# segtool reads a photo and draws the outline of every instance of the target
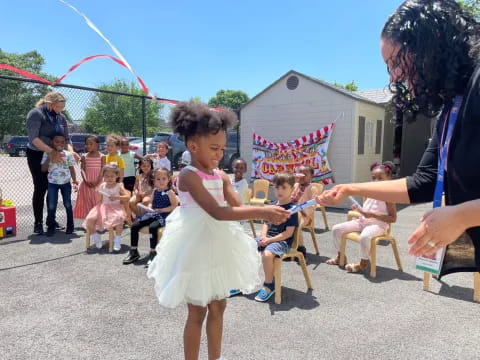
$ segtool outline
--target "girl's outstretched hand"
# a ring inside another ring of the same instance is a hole
[[[264,219],[274,224],[280,224],[286,222],[290,215],[291,215],[290,211],[286,210],[282,207],[273,205],[271,205],[263,207],[264,213]]]
[[[349,190],[349,185],[336,185],[332,189],[324,191],[319,195],[316,198],[317,203],[323,206],[333,206],[342,204],[348,197],[350,195]]]

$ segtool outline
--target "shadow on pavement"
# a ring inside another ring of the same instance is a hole
[[[45,234],[41,235],[33,234],[28,237],[31,245],[39,245],[47,243],[56,244],[64,244],[71,243],[73,239],[77,239],[82,237],[82,235],[74,233],[72,234],[65,234],[64,231],[59,230],[51,237],[47,237]]]
[[[310,265],[314,265],[313,269],[311,270],[316,270],[320,264],[324,263],[330,258],[328,257],[319,255],[308,253],[307,256],[307,267]]]
[[[473,299],[473,288],[467,288],[455,285],[451,286],[447,284],[441,280],[436,280],[442,285],[438,293],[433,292],[431,291],[427,291],[434,295],[439,296],[460,300],[473,303],[477,303]]]
[[[311,310],[319,306],[319,303],[313,295],[313,290],[309,289],[305,292],[283,286],[282,287],[282,303],[277,305],[274,301],[274,295],[269,301],[269,306],[271,315],[275,315],[275,311],[288,311],[294,308],[297,308],[303,310]]]
[[[311,288],[305,292],[297,290],[282,286],[282,304],[275,304],[274,299],[275,295],[272,296],[267,302],[269,306],[271,314],[274,315],[276,311],[288,311],[294,308],[305,310],[310,310],[315,308],[319,306],[319,304],[315,297],[312,294],[313,290]],[[242,295],[252,301],[255,301],[256,292],[246,295]]]
[[[370,270],[363,274],[365,278],[369,281],[373,283],[381,283],[393,280],[412,281],[422,281],[422,279],[411,274],[396,269],[381,267],[377,265],[376,277],[374,278],[370,277]],[[351,274],[354,275],[356,274]]]

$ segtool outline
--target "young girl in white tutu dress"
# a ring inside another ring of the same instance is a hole
[[[221,344],[223,325],[223,314],[230,289],[239,289],[244,293],[251,293],[260,283],[259,272],[260,262],[256,242],[244,232],[243,228],[234,220],[263,219],[275,223],[285,222],[290,213],[278,206],[254,207],[244,206],[236,194],[227,175],[217,169],[226,145],[226,130],[236,122],[236,116],[230,111],[213,111],[202,104],[194,102],[179,103],[173,110],[170,119],[173,130],[184,138],[192,159],[191,165],[183,169],[179,176],[178,185],[180,204],[167,218],[165,230],[156,249],[157,253],[147,272],[148,277],[155,279],[155,291],[160,304],[166,307],[174,307],[182,303],[188,303],[188,316],[184,331],[184,348],[185,360],[198,359],[202,326],[207,315],[208,356],[210,360],[221,359]]]

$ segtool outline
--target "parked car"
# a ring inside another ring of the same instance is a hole
[[[227,144],[224,153],[224,155],[220,163],[220,169],[227,169],[233,172],[232,166],[234,161],[240,158],[239,148],[238,135],[237,131],[232,131],[227,133]]]
[[[141,156],[145,155],[143,153],[143,139],[140,138],[139,140],[134,140],[130,141],[130,145],[129,148],[131,151],[135,151],[137,155]],[[150,144],[153,138],[146,138],[146,151],[149,152]]]
[[[81,154],[85,152],[85,138],[91,134],[85,133],[73,133],[69,135],[75,152],[79,154]],[[99,147],[99,151],[104,151],[105,147],[105,143],[106,137],[103,135],[96,135],[99,139],[100,144]]]
[[[169,144],[170,150],[167,156],[171,162],[172,166],[172,169],[178,169],[181,159],[182,154],[186,149],[185,143],[181,138],[174,134],[169,132],[162,132],[154,136],[149,146],[148,153],[155,153],[157,148],[158,143],[165,142]]]
[[[130,140],[128,141],[131,142],[139,140],[142,140],[142,137],[131,136],[127,136],[126,139]]]
[[[9,138],[9,139],[4,145],[4,151],[10,155],[8,156],[13,156],[11,157],[18,156],[25,157],[26,155],[27,146],[28,142],[28,137],[26,136],[13,136]]]

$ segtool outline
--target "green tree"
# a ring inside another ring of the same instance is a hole
[[[480,21],[480,0],[459,0],[458,2],[460,6],[461,6],[467,10],[472,13],[472,15],[477,19],[475,20]]]
[[[357,91],[358,89],[358,87],[352,79],[352,82],[348,83],[344,86],[345,89],[351,91]]]
[[[346,84],[347,85],[343,85],[339,83],[335,82],[332,83],[333,85],[347,90],[350,91],[357,91],[358,89],[358,87],[353,80],[351,82]]]
[[[249,101],[249,96],[245,92],[238,90],[219,90],[214,97],[210,98],[208,105],[212,107],[222,107],[227,108],[233,110],[238,110],[244,104]]]
[[[191,97],[190,100],[191,101],[195,102],[202,103],[202,100],[200,96],[193,96],[195,97]]]
[[[28,112],[34,107],[35,103],[49,91],[49,87],[41,84],[4,79],[0,79],[0,140],[3,140],[4,136],[8,134],[13,135],[22,135],[26,134],[25,120]],[[44,58],[36,51],[31,51],[23,54],[9,53],[5,52],[0,49],[0,63],[8,64],[46,78],[52,81],[52,77],[41,72],[43,66],[45,62]],[[9,71],[4,70],[0,70],[0,74],[5,75],[14,76],[15,74]]]
[[[86,131],[99,134],[107,134],[111,133],[122,134],[129,134],[133,136],[142,136],[142,99],[137,97],[125,96],[107,93],[97,92],[85,112],[85,118],[82,124]],[[146,116],[147,136],[151,136],[159,130],[163,121],[161,116],[162,104],[154,100],[146,99]],[[117,80],[112,83],[101,85],[99,89],[107,90],[139,95],[144,95],[143,91],[134,83],[128,83],[122,80]]]

